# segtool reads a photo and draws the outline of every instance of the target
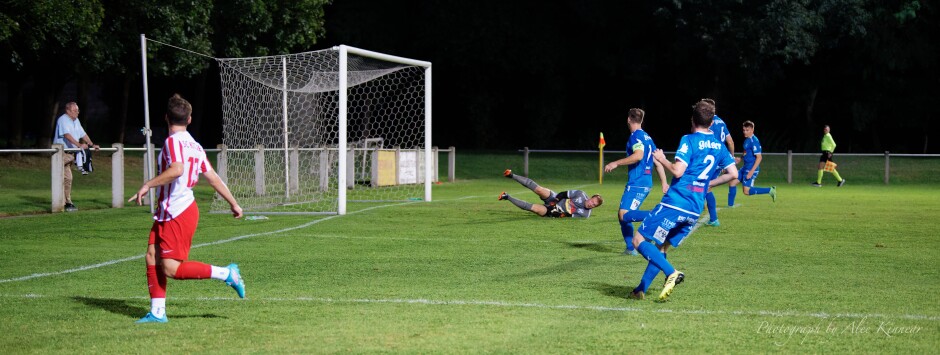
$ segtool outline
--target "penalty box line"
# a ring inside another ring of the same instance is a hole
[[[6,279],[0,279],[0,284],[12,282],[24,281],[38,278],[68,274],[83,271],[95,269],[120,263],[134,260],[143,259],[144,254],[140,255],[107,261],[95,264],[82,266],[70,269],[59,271],[39,273]],[[338,215],[334,215],[298,225],[273,231],[250,234],[194,245],[190,248],[192,249],[228,243],[244,239],[260,236],[272,235],[305,228],[321,222],[327,221],[342,216]],[[421,201],[415,201],[396,204],[370,207],[365,209],[347,213],[346,215],[350,215],[364,212],[380,208],[391,207],[418,203]]]
[[[689,310],[664,308],[648,309],[637,307],[620,307],[589,305],[555,305],[532,302],[518,302],[471,300],[437,300],[420,298],[416,299],[404,299],[400,298],[384,299],[357,298],[343,299],[324,297],[272,297],[250,298],[243,300],[231,297],[174,297],[173,300],[206,301],[222,301],[245,302],[253,301],[268,302],[306,302],[336,304],[392,304],[442,306],[475,306],[517,308],[527,308],[547,310],[564,310],[610,312],[639,313],[721,316],[743,316],[748,317],[755,316],[780,318],[855,319],[875,318],[883,319],[931,321],[940,321],[940,316],[916,314],[850,313],[810,312],[788,311],[751,310],[713,310],[701,309]],[[26,294],[20,295],[0,294],[4,298],[34,299],[55,298],[74,298],[71,296],[48,296],[36,294]],[[107,299],[128,300],[149,300],[149,297],[137,296],[130,297],[107,297]]]
[[[82,271],[91,270],[130,261],[142,259],[144,255],[140,255],[107,261],[90,265],[86,265],[70,269],[58,271],[39,273],[6,279],[0,279],[0,284],[14,282],[25,281],[38,278],[63,275]],[[191,249],[223,244],[254,237],[278,234],[304,228],[339,217],[341,215],[334,215],[323,218],[295,226],[273,231],[250,234],[204,243],[193,245]],[[375,206],[360,210],[347,213],[347,216],[376,209],[420,203],[420,201],[414,201],[395,204],[379,206]],[[436,200],[431,202],[457,201],[473,198],[480,198],[484,196],[465,196],[460,198],[451,200]],[[693,228],[690,235],[703,223],[699,222]]]

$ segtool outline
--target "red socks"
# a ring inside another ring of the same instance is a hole
[[[147,269],[146,273],[147,277],[149,294],[151,298],[166,298],[166,286],[167,278],[161,267],[158,272],[158,270],[155,265],[147,265],[146,269]]]
[[[191,261],[186,261],[181,263],[177,269],[174,279],[206,279],[211,278],[211,265],[203,263]]]

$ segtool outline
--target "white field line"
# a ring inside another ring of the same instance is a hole
[[[0,284],[12,282],[25,281],[37,278],[62,275],[82,271],[91,270],[124,262],[141,259],[145,256],[142,254],[125,258],[112,260],[90,265],[81,266],[74,268],[65,270],[39,273],[6,279],[0,279]],[[339,215],[334,215],[295,226],[273,231],[245,235],[204,243],[193,245],[192,249],[232,242],[253,237],[277,234],[304,228],[339,217]],[[318,236],[322,238],[349,239],[372,239],[395,240],[420,241],[426,241],[426,239],[422,239],[375,237],[357,237],[335,236]],[[419,203],[419,201],[377,206],[347,213],[347,215],[351,215],[376,209]],[[576,243],[617,243],[620,241],[569,241]],[[482,196],[466,196],[449,201],[455,201],[473,198],[479,198]],[[693,228],[690,235],[704,223],[700,221]],[[550,243],[555,243],[558,241],[533,241],[531,242]]]
[[[808,318],[831,319],[837,318],[860,319],[868,318],[935,321],[940,321],[940,316],[934,316],[918,314],[906,314],[896,315],[876,313],[840,313],[785,311],[751,310],[710,310],[702,309],[690,310],[663,308],[647,309],[637,307],[619,307],[588,305],[555,305],[539,303],[474,300],[391,299],[375,299],[363,298],[341,299],[325,297],[296,297],[292,298],[274,297],[251,298],[246,301],[273,302],[302,302],[340,304],[396,304],[442,306],[479,306],[552,310],[596,311],[601,312],[659,313],[689,315],[752,316],[787,318]],[[232,297],[174,297],[174,300],[207,301],[223,301],[246,302]],[[20,295],[0,294],[4,298],[32,299],[53,298],[63,298],[67,296],[48,296],[36,294],[26,294]],[[108,299],[129,300],[149,300],[149,297],[139,296],[135,297],[107,297]]]
[[[649,313],[668,313],[698,315],[759,316],[803,318],[852,318],[856,319],[871,318],[940,321],[940,316],[919,315],[915,314],[894,315],[861,313],[843,313],[776,311],[756,310],[758,311],[695,310],[654,309],[650,310],[633,307],[618,307],[583,305],[552,305],[537,303],[526,303],[495,301],[463,300],[396,299],[342,299],[315,297],[298,297],[296,298],[252,298],[252,300],[271,302],[299,302],[369,304],[407,304],[453,306],[485,306],[519,308],[549,309]],[[41,273],[0,281],[1,283],[28,280],[35,278],[58,275],[93,269],[128,261],[142,259],[143,255],[129,257],[57,272]],[[299,225],[275,231],[245,235],[222,240],[194,245],[193,248],[221,244],[257,236],[276,234],[303,228],[341,216],[335,215]],[[10,298],[33,299],[55,297],[36,294],[14,295],[0,294],[0,297]],[[185,298],[180,296],[173,299],[190,300],[237,300],[233,298],[209,297]],[[349,215],[375,209],[417,203],[417,201],[391,205],[377,206],[349,213]],[[704,223],[701,219],[693,228],[690,235]],[[116,299],[149,299],[149,297],[122,297]],[[455,200],[478,198],[482,196],[467,196]],[[333,238],[362,239],[351,237],[335,237]],[[398,239],[417,240],[419,239],[398,238]],[[610,243],[619,243],[619,241],[610,241]]]
[[[4,283],[28,280],[43,277],[54,276],[66,274],[93,269],[133,260],[141,259],[145,256],[143,254],[135,256],[113,260],[91,265],[82,266],[75,268],[59,271],[41,273],[37,273],[25,276],[0,280],[0,284]],[[297,226],[266,232],[244,235],[231,238],[193,245],[192,249],[208,246],[223,244],[243,239],[259,236],[272,235],[304,228],[308,227],[312,225],[339,217],[339,215],[334,215],[301,224]],[[396,204],[370,207],[365,209],[347,213],[347,215],[350,215],[375,209],[417,203],[421,201],[419,201]]]

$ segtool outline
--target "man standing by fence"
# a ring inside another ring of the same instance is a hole
[[[838,181],[837,187],[840,187],[844,185],[845,181],[840,175],[836,169],[836,165],[832,160],[833,154],[836,144],[830,133],[830,127],[826,124],[823,129],[824,135],[821,142],[821,149],[822,153],[819,161],[817,179],[811,186],[821,187],[822,177],[826,171],[831,172]]]
[[[76,148],[87,149],[92,146],[96,151],[100,149],[99,145],[95,145],[84,130],[78,118],[80,111],[76,102],[68,102],[65,106],[65,113],[60,116],[57,121],[53,144],[62,144],[67,148]],[[65,211],[70,212],[77,211],[77,207],[73,204],[71,199],[72,175],[71,167],[75,162],[75,156],[72,154],[66,154],[63,158],[64,168],[63,173],[63,177],[65,204]]]

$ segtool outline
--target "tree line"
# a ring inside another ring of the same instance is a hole
[[[626,110],[634,106],[647,110],[646,130],[667,150],[687,131],[688,107],[700,97],[717,99],[718,111],[738,138],[742,121],[751,119],[766,151],[816,152],[822,125],[829,124],[842,152],[940,152],[934,119],[940,111],[931,101],[940,96],[937,2],[914,0],[783,0],[497,1],[268,1],[82,1],[16,2],[0,10],[0,47],[11,59],[0,66],[7,89],[7,146],[47,145],[64,86],[74,84],[81,105],[83,95],[101,96],[110,109],[99,118],[113,141],[125,142],[140,114],[139,34],[194,51],[220,57],[256,56],[314,50],[341,43],[434,63],[434,145],[478,149],[559,148],[586,149],[596,148],[598,132],[604,132],[610,148],[627,139]],[[195,95],[203,122],[219,122],[218,80],[210,61],[156,45],[151,52],[150,74],[160,95],[176,90]],[[221,131],[212,123],[202,129],[203,140],[219,142]],[[34,144],[23,138],[31,132],[37,137]]]

